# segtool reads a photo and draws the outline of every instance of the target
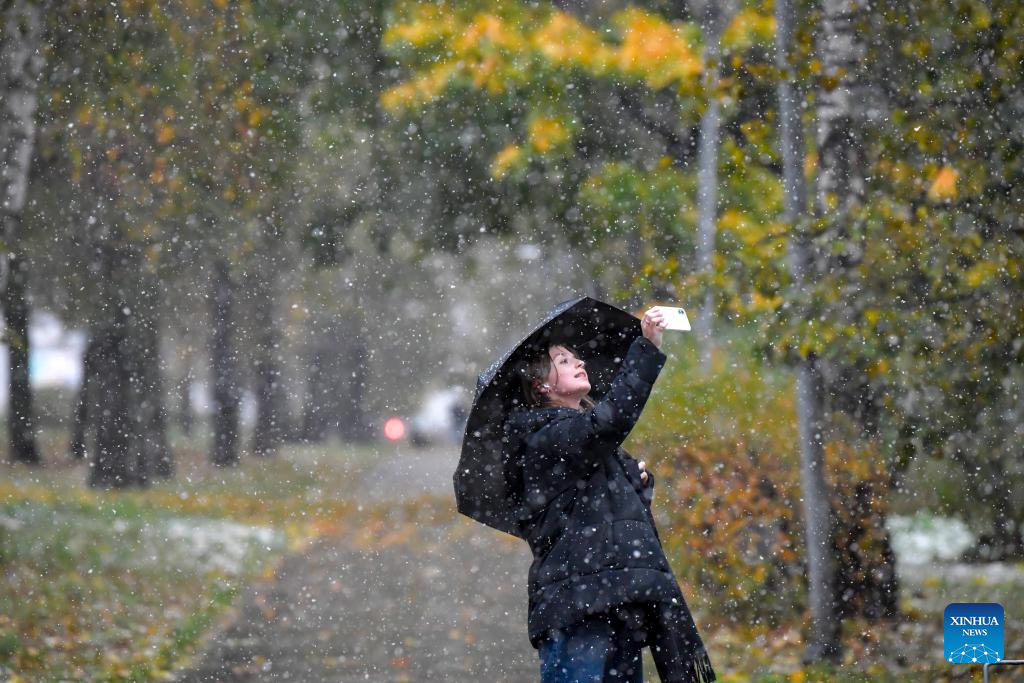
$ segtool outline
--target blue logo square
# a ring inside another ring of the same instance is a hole
[[[996,603],[951,603],[944,610],[944,658],[950,663],[984,663],[1001,661],[1004,656],[1004,608]]]

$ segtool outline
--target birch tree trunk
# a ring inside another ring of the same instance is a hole
[[[712,0],[708,2],[694,2],[696,12],[701,16],[701,26],[705,39],[703,60],[705,65],[704,85],[707,101],[707,107],[701,118],[698,148],[698,183],[697,190],[698,212],[698,233],[697,256],[699,271],[707,277],[713,276],[718,210],[718,165],[720,118],[720,102],[717,91],[720,72],[720,37],[734,10],[731,2]],[[713,334],[714,322],[714,300],[710,287],[702,304],[697,331],[702,370],[706,374],[710,372],[714,342]]]
[[[823,383],[815,355],[811,352],[800,364],[797,370],[796,395],[803,508],[808,566],[808,605],[811,617],[803,661],[837,660],[841,653],[840,622],[834,602],[836,570],[833,557],[834,523],[829,494],[824,475],[825,396]],[[784,217],[790,228],[789,261],[793,286],[798,291],[807,286],[811,258],[806,232],[807,193],[803,171],[804,149],[800,106],[790,54],[794,24],[793,0],[776,0],[776,63],[781,75],[778,87],[780,126],[780,141],[783,163]]]
[[[818,93],[816,144],[819,158],[819,170],[815,195],[815,216],[825,220],[829,242],[841,247],[830,254],[819,254],[815,260],[815,277],[837,272],[846,287],[856,287],[857,266],[864,254],[863,236],[856,238],[851,228],[859,218],[865,195],[867,162],[866,157],[867,115],[871,92],[864,64],[866,49],[860,25],[865,5],[864,0],[823,0],[818,43],[822,71]],[[866,573],[867,579],[860,579],[845,566],[838,568],[832,606],[841,613],[852,613],[859,602],[867,616],[895,615],[897,586],[893,556],[886,537],[882,551],[883,561]],[[846,405],[869,430],[874,409],[864,372],[855,361],[823,365],[828,400],[835,406]],[[842,502],[856,513],[857,509],[866,510],[866,506],[853,500]],[[851,319],[838,321],[849,325]]]
[[[44,6],[27,0],[17,0],[0,5],[3,11],[0,29],[0,220],[2,224],[0,231],[5,248],[0,258],[0,285],[6,324],[6,336],[10,373],[8,425],[11,460],[38,465],[39,457],[35,441],[32,397],[28,369],[29,348],[28,329],[28,310],[25,300],[26,268],[18,249],[19,232],[26,199],[31,161],[34,147],[38,84],[44,61],[41,49]]]

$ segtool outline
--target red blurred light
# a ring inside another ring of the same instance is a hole
[[[389,417],[385,422],[383,429],[385,437],[391,441],[396,441],[402,439],[405,435],[406,429],[403,421],[398,417]]]

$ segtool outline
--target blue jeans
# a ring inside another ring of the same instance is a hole
[[[550,630],[540,646],[539,653],[541,664],[541,683],[602,683],[606,681],[619,681],[627,683],[642,683],[642,645],[633,638],[633,632],[620,622],[605,615],[595,615],[569,627]]]

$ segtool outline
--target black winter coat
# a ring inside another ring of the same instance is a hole
[[[606,396],[593,408],[582,412],[565,406],[512,412],[505,425],[511,478],[523,493],[524,520],[519,524],[534,556],[528,579],[529,605],[528,628],[531,645],[537,648],[548,629],[570,626],[591,614],[611,612],[619,606],[642,602],[684,603],[678,584],[665,556],[650,508],[653,492],[653,475],[648,474],[647,484],[641,481],[638,463],[620,446],[636,423],[667,357],[642,335],[633,342]]]

